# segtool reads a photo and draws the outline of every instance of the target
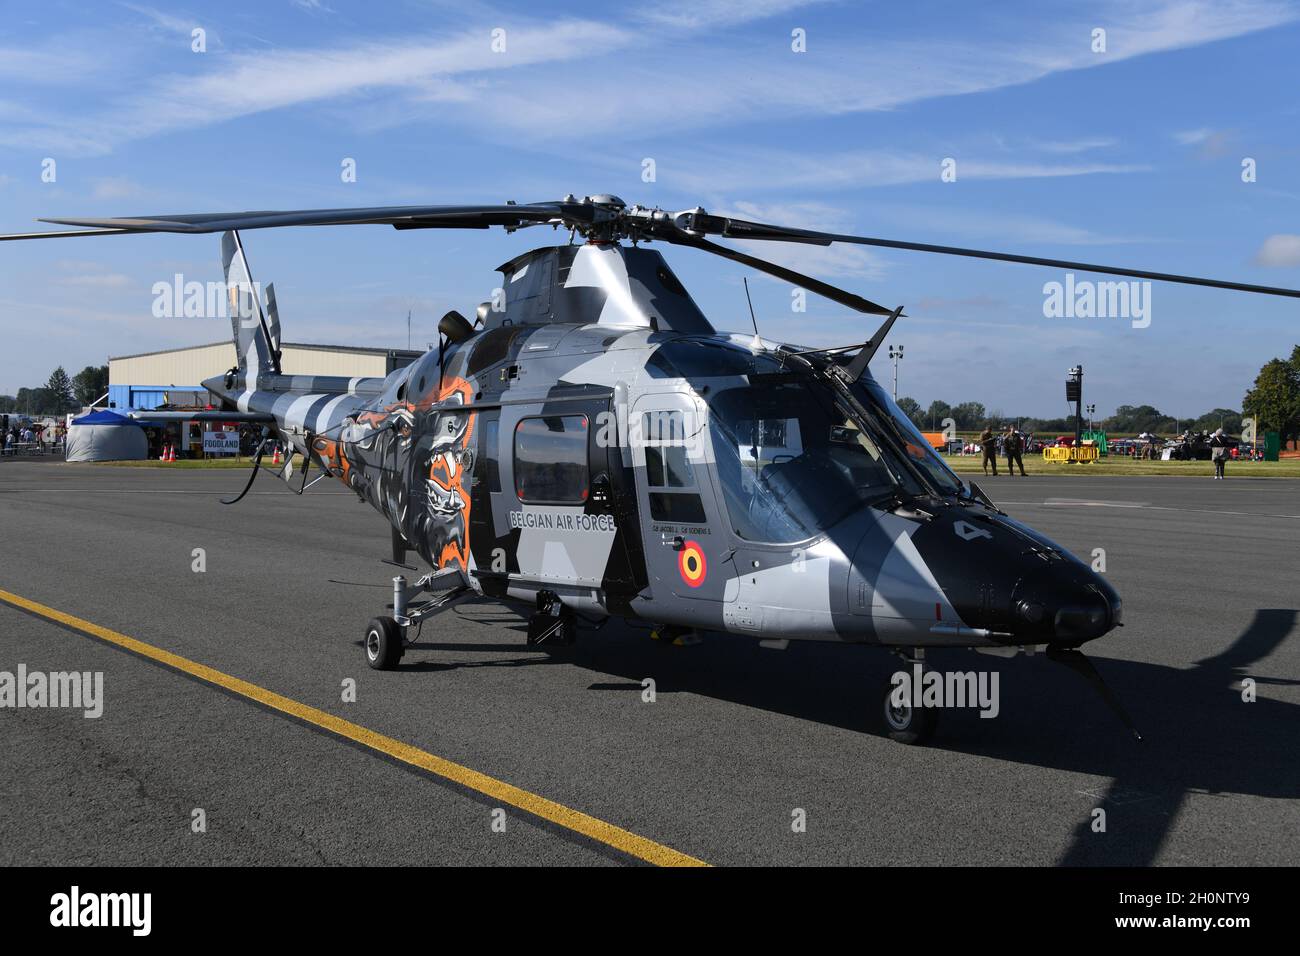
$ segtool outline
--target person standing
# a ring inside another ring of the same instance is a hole
[[[1225,476],[1225,468],[1228,450],[1231,441],[1224,433],[1223,428],[1218,428],[1211,437],[1209,443],[1215,470],[1214,480],[1223,480]]]
[[[983,455],[982,460],[982,467],[985,475],[989,474],[989,466],[992,465],[992,474],[997,477],[997,444],[996,437],[990,425],[987,425],[979,437]]]
[[[1012,426],[1008,425],[1003,440],[1003,449],[1006,456],[1008,472],[1014,477],[1015,471],[1015,465],[1019,466],[1020,476],[1026,476],[1023,464],[1022,455],[1024,448],[1024,441],[1022,437]]]

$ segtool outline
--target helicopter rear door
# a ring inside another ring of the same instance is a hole
[[[722,601],[726,577],[720,565],[730,557],[713,490],[706,416],[702,402],[689,392],[645,394],[636,401],[627,427],[632,450],[647,569],[654,599],[661,602],[669,597]]]
[[[591,598],[610,591],[626,597],[642,587],[635,572],[638,562],[629,554],[626,532],[620,534],[619,477],[611,474],[611,450],[616,457],[619,449],[601,441],[601,422],[612,416],[609,394],[506,406],[487,420],[484,433],[489,459],[483,472],[490,482],[483,495],[486,504],[472,529],[477,541],[475,555],[482,574],[517,596],[530,590],[553,589],[567,597]]]

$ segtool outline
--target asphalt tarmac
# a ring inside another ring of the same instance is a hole
[[[582,633],[573,648],[528,649],[520,614],[492,603],[463,604],[428,623],[398,672],[372,672],[363,662],[362,631],[392,598],[386,523],[340,486],[323,483],[300,499],[266,478],[235,508],[216,502],[242,485],[243,473],[0,461],[0,590],[220,672],[217,684],[7,603],[0,604],[0,671],[102,671],[104,715],[88,720],[79,710],[0,707],[0,864],[626,864],[673,851],[710,864],[1294,864],[1300,857],[1300,482],[1253,479],[1002,477],[980,483],[996,502],[1087,560],[1103,548],[1107,574],[1124,598],[1125,626],[1086,648],[1147,738],[1138,744],[1082,679],[1043,657],[1004,660],[962,651],[930,656],[934,667],[999,671],[1001,702],[997,718],[947,711],[930,746],[908,748],[882,736],[877,697],[897,661],[880,649],[810,644],[769,651],[746,639],[712,635],[695,647],[664,646],[621,624]],[[248,684],[292,702],[294,713],[248,699]],[[1241,680],[1253,679],[1258,699],[1242,701]],[[655,702],[643,702],[642,679],[655,680]],[[207,569],[196,573],[194,551],[203,548]],[[1095,809],[1105,810],[1105,832],[1095,832]],[[193,832],[198,809],[207,831]]]

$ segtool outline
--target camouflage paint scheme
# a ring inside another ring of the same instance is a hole
[[[276,375],[271,346],[279,337],[257,310],[244,309],[232,319],[240,364],[225,376],[204,383],[225,408],[273,414],[277,433],[381,512],[432,568],[460,565],[483,594],[529,603],[546,590],[577,611],[771,639],[831,640],[913,647],[1044,643],[1072,647],[1110,631],[1119,621],[1120,599],[1105,581],[1056,544],[967,494],[931,494],[854,510],[806,540],[766,543],[742,538],[729,518],[709,432],[709,400],[727,390],[788,370],[789,349],[756,337],[716,332],[657,251],[613,242],[535,249],[502,265],[504,298],[472,336],[378,380]],[[523,502],[516,490],[514,434],[522,419],[560,415],[587,416],[590,494],[580,504],[550,505]],[[644,412],[668,412],[700,423],[688,456],[701,510],[678,520],[652,520],[644,452],[623,431]],[[222,238],[229,283],[249,278],[237,234]],[[869,374],[844,394],[886,415]],[[808,359],[832,387],[835,362],[823,356]],[[601,423],[618,425],[613,442],[598,441]]]

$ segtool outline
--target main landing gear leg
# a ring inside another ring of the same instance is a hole
[[[376,617],[370,621],[365,634],[364,645],[368,665],[373,669],[388,670],[397,668],[406,648],[406,633],[408,629],[462,599],[476,593],[469,578],[458,565],[424,575],[409,587],[404,576],[398,576],[393,579],[393,615]],[[434,597],[420,601],[420,594],[435,593]]]
[[[924,648],[914,648],[911,653],[901,649],[896,652],[905,665],[908,681],[900,687],[893,682],[892,678],[886,682],[881,698],[881,706],[887,735],[896,742],[907,744],[922,744],[932,737],[938,725],[938,710],[921,706],[921,686],[915,679],[918,672],[924,675]]]

